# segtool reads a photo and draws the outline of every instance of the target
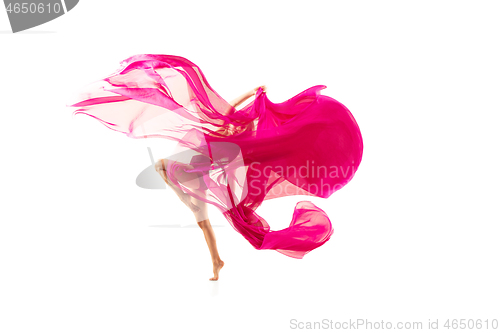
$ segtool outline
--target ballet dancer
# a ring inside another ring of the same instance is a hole
[[[155,164],[155,169],[160,175],[165,182],[176,194],[179,198],[193,213],[197,223],[203,232],[207,244],[210,252],[213,268],[213,276],[208,280],[215,281],[219,280],[219,273],[224,265],[224,261],[221,261],[217,247],[215,234],[209,220],[208,216],[207,203],[189,195],[176,186],[168,179],[166,170],[169,160],[165,158],[158,160]],[[192,165],[183,165],[183,167],[177,169],[176,175],[176,179],[183,183],[198,189],[203,186],[201,177],[193,177],[193,174],[184,172],[187,169],[193,169]],[[255,88],[243,94],[230,102],[231,106],[235,108],[249,98],[255,95],[259,87],[266,91],[266,86],[264,85]],[[230,135],[230,129],[225,129],[221,134]],[[176,161],[171,161],[169,162],[180,164]]]

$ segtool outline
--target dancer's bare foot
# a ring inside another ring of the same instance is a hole
[[[219,277],[219,272],[224,265],[224,263],[221,259],[219,262],[215,262],[213,263],[213,267],[214,277],[210,278],[209,280],[213,281],[217,281]]]

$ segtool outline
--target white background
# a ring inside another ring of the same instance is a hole
[[[498,1],[138,1],[134,2],[86,0],[60,18],[21,33],[11,34],[6,12],[0,9],[0,95],[2,158],[1,169],[2,217],[0,227],[0,332],[270,332],[311,331],[290,328],[290,320],[306,321],[365,319],[374,322],[422,321],[425,329],[429,320],[466,319],[500,320],[498,174],[500,60]],[[288,226],[296,201],[311,200],[330,215],[335,231],[330,241],[298,261],[273,251],[256,251],[216,210],[210,210],[221,256],[225,263],[219,282],[210,282],[211,264],[208,249],[192,215],[171,191],[141,189],[135,183],[136,176],[150,163],[147,146],[170,151],[174,143],[130,139],[83,115],[72,118],[68,105],[80,88],[115,71],[120,61],[139,52],[180,55],[200,66],[212,87],[228,101],[259,85],[267,84],[269,100],[279,103],[316,84],[329,87],[321,92],[338,100],[351,110],[361,129],[365,147],[362,163],[352,182],[327,199],[298,196],[267,201],[257,211],[276,230]],[[192,227],[171,227],[187,221]]]

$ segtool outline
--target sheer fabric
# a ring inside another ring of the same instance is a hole
[[[362,137],[355,119],[347,108],[335,99],[319,94],[324,85],[310,87],[282,103],[272,103],[260,87],[251,103],[237,111],[212,89],[199,67],[185,58],[171,55],[139,54],[123,60],[117,71],[88,87],[81,95],[74,114],[85,114],[95,118],[107,127],[135,139],[162,138],[178,141],[178,158],[169,159],[166,172],[173,184],[192,197],[217,207],[232,226],[256,249],[272,249],[294,258],[299,258],[328,241],[333,233],[331,222],[326,213],[309,201],[301,201],[296,204],[290,227],[273,232],[265,219],[257,214],[256,210],[264,200],[291,195],[305,195],[327,198],[347,184],[353,177],[361,161],[363,149]]]

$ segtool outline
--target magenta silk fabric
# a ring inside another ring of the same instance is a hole
[[[264,200],[291,195],[305,195],[327,198],[348,183],[354,175],[362,159],[363,143],[359,127],[349,110],[335,99],[319,94],[327,86],[319,85],[306,89],[283,103],[272,103],[260,87],[253,100],[238,111],[212,89],[199,67],[185,58],[169,55],[138,54],[123,61],[116,72],[88,87],[73,106],[78,108],[73,114],[86,114],[100,121],[109,128],[123,133],[132,138],[163,138],[177,141],[179,156],[186,154],[191,157],[186,160],[169,158],[166,175],[177,186],[185,192],[218,208],[234,228],[257,249],[272,249],[294,258],[301,258],[307,253],[325,243],[333,233],[332,225],[326,213],[309,201],[301,201],[296,204],[290,226],[282,230],[272,231],[265,219],[255,212]]]

